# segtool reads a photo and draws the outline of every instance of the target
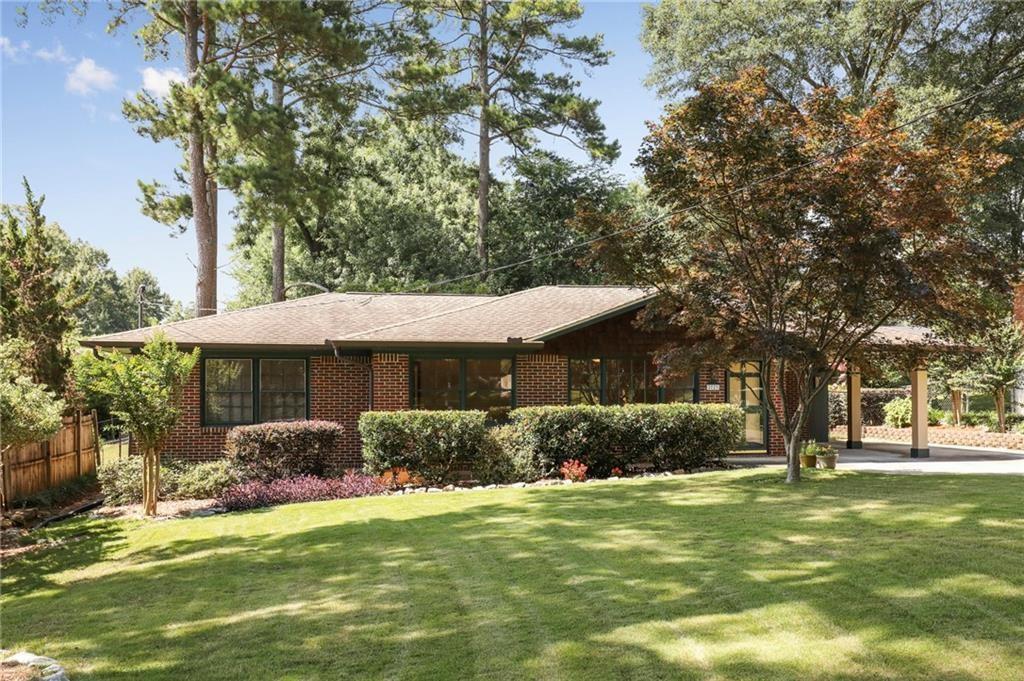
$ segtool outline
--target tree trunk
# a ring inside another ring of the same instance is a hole
[[[951,390],[950,397],[951,395],[951,416],[952,414],[953,425],[958,427],[961,425],[962,403],[962,392],[959,390]]]
[[[801,443],[801,439],[798,434],[789,434],[783,433],[784,449],[785,449],[787,458],[787,468],[786,483],[796,483],[801,481],[800,455]]]
[[[285,216],[278,210],[274,216],[275,221],[272,230],[272,302],[280,302],[285,300]],[[283,109],[284,105],[284,86],[282,82],[275,80],[272,85],[274,106]]]
[[[489,84],[488,10],[487,0],[483,0],[481,7],[479,44],[477,58],[477,78],[480,97],[479,137],[478,146],[478,215],[476,244],[478,257],[482,272],[481,279],[486,280],[489,261],[487,235],[489,221],[490,155],[491,147],[489,114],[488,110],[490,99]]]
[[[993,394],[998,423],[998,432],[1002,433],[1006,432],[1005,427],[1005,390],[1000,389]]]
[[[152,516],[156,515],[159,489],[159,451],[154,447],[146,447],[143,451],[143,515]]]
[[[188,139],[188,160],[193,216],[197,244],[196,283],[196,315],[203,316],[216,313],[217,301],[217,227],[215,210],[211,210],[210,193],[211,187],[205,161],[205,142],[199,106],[194,106]],[[186,4],[184,15],[185,24],[184,37],[185,64],[190,86],[195,86],[199,73],[199,30],[201,19],[197,2],[193,0]]]

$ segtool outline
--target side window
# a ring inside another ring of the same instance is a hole
[[[253,372],[251,359],[229,359],[211,358],[204,361],[205,414],[204,420],[207,425],[226,425],[249,424],[254,422],[253,403]]]
[[[261,359],[260,364],[260,421],[298,420],[306,418],[306,362],[302,359]]]

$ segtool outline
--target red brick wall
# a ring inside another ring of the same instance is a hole
[[[379,411],[393,411],[409,409],[409,356],[404,354],[384,353],[377,353],[372,356],[373,372],[373,409]]]
[[[518,355],[516,361],[516,406],[536,406],[566,404],[568,397],[568,358],[560,355],[539,353],[528,355]]]
[[[725,370],[711,367],[706,367],[699,370],[698,381],[698,400],[702,403],[721,403],[725,402],[726,396],[726,374]],[[708,390],[708,385],[718,385],[718,390]]]
[[[335,421],[344,427],[340,449],[332,461],[338,469],[357,468],[362,465],[361,446],[358,430],[358,416],[369,408],[369,383],[370,365],[369,358],[355,357],[318,356],[310,359],[310,415],[312,419]]]
[[[228,427],[201,427],[200,373],[202,362],[199,362],[193,370],[184,389],[181,416],[164,447],[162,452],[167,458],[197,462],[213,460],[221,456]],[[130,453],[137,453],[134,441]]]

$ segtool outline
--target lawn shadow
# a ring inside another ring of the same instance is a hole
[[[781,485],[773,473],[630,482],[471,495],[463,505],[452,495],[329,503],[173,523],[197,523],[200,537],[175,539],[120,555],[118,569],[60,584],[46,576],[102,560],[103,552],[75,555],[70,547],[15,569],[5,627],[15,640],[47,640],[75,679],[398,678],[678,678],[995,679],[1007,663],[1023,661],[1024,565],[1019,519],[1010,483],[987,478],[929,479],[825,473],[798,487]],[[405,504],[397,514],[380,512],[381,503]]]

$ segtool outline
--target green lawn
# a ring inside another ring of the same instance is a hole
[[[885,476],[821,471],[796,488],[778,482],[782,473],[745,471],[575,486],[365,499],[281,507],[261,512],[151,523],[79,521],[51,532],[90,536],[13,564],[4,573],[3,646],[58,657],[75,681],[90,679],[495,679],[1020,679],[1024,664],[1024,479],[1013,477]]]

